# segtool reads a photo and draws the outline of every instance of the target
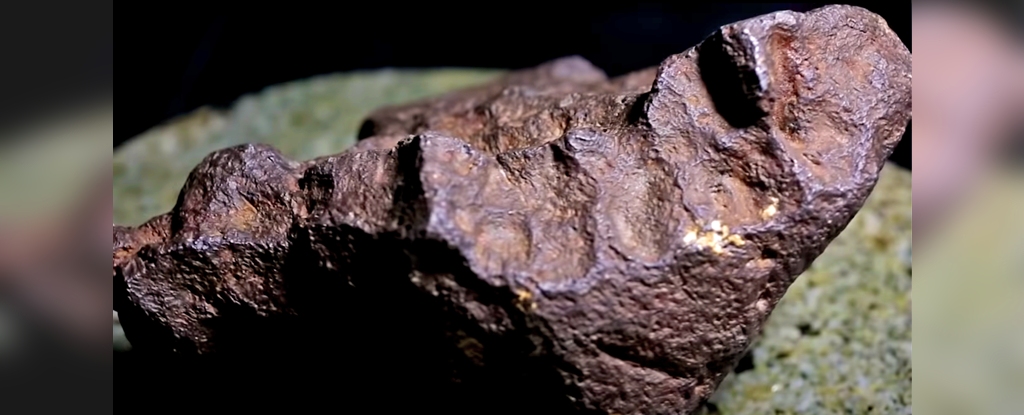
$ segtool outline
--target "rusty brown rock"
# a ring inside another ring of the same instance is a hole
[[[262,145],[237,146],[211,154],[192,172],[173,211],[136,228],[114,227],[115,306],[134,348],[211,355],[286,351],[285,337],[308,355],[332,350],[344,354],[342,374],[372,386],[348,390],[353,399],[381,388],[414,401],[416,407],[461,410],[571,411],[605,413],[687,413],[699,408],[742,355],[790,284],[847,224],[865,200],[909,120],[911,108],[911,54],[880,17],[857,7],[830,6],[807,13],[779,12],[725,26],[697,47],[670,57],[658,67],[611,79],[581,58],[566,58],[512,74],[493,84],[371,114],[362,128],[360,144],[343,153],[299,164]]]

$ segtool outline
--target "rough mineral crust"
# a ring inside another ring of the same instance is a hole
[[[857,7],[831,6],[807,13],[779,12],[725,26],[697,47],[667,59],[659,67],[612,79],[580,58],[566,58],[513,74],[488,85],[372,114],[360,130],[361,142],[344,153],[305,162],[290,161],[268,145],[242,145],[212,153],[192,171],[173,210],[135,228],[114,226],[113,270],[115,307],[130,342],[139,351],[176,351],[180,355],[234,356],[270,391],[299,381],[302,377],[264,378],[291,344],[302,343],[302,358],[330,350],[345,356],[330,376],[354,381],[340,392],[351,401],[387,394],[380,407],[499,412],[689,413],[699,408],[743,354],[789,285],[848,223],[866,199],[911,116],[911,54],[880,17]]]

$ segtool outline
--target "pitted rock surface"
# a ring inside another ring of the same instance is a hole
[[[830,6],[807,13],[779,12],[728,25],[691,50],[669,57],[658,67],[611,79],[580,57],[565,58],[511,74],[491,84],[400,107],[383,108],[366,119],[357,145],[344,153],[302,162],[288,160],[270,146],[251,144],[215,151],[192,171],[173,210],[136,228],[114,226],[114,306],[135,349],[213,356],[283,355],[293,341],[308,355],[331,349],[347,356],[341,376],[389,383],[389,393],[412,397],[418,407],[459,411],[488,410],[617,413],[689,413],[705,401],[744,353],[789,285],[845,227],[867,198],[911,115],[911,54],[880,17],[857,7]]]

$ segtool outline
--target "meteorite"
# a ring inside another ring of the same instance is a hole
[[[329,368],[347,402],[458,412],[690,413],[700,406],[742,356],[789,285],[845,227],[865,201],[911,117],[911,54],[880,17],[857,7],[831,6],[805,13],[779,12],[724,26],[696,47],[666,59],[661,65],[612,79],[580,57],[568,57],[510,74],[491,84],[372,113],[359,131],[361,141],[348,151],[304,162],[290,161],[269,145],[249,144],[213,152],[191,172],[173,209],[137,227],[114,226],[113,269],[115,307],[128,338],[137,351],[188,356],[215,356],[233,363],[227,371],[279,392],[296,385],[321,391],[325,380],[302,382],[300,372],[274,371],[283,367]],[[403,399],[374,401],[383,394]]]

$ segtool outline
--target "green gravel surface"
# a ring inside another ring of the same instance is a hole
[[[911,172],[888,164],[871,198],[850,225],[787,293],[767,323],[762,337],[752,349],[752,366],[728,377],[704,411],[708,414],[911,414]],[[189,171],[211,151],[246,142],[270,143],[292,158],[302,160],[341,151],[352,144],[363,116],[379,106],[400,103],[484,82],[498,76],[501,71],[467,69],[385,70],[329,75],[278,85],[238,100],[231,108],[221,110],[204,108],[150,130],[117,149],[113,161],[114,195],[114,223],[134,226],[171,208]],[[130,349],[114,319],[114,349]]]

